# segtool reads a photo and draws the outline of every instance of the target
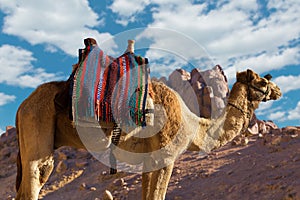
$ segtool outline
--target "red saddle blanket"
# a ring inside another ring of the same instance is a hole
[[[145,109],[147,94],[148,96],[149,82],[150,78],[147,59],[128,52],[117,58],[113,58],[107,55],[97,46],[93,46],[89,54],[80,64],[75,74],[74,78],[72,99],[73,117],[75,122],[81,119],[93,118],[99,121],[110,122],[115,122],[119,124],[130,126],[136,125],[141,126],[145,126]]]

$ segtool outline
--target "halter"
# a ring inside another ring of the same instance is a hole
[[[261,93],[263,93],[261,94],[265,97],[261,99],[263,100],[262,101],[266,102],[265,101],[267,100],[267,96],[270,91],[270,87],[268,84],[266,89],[265,91],[251,84],[250,83],[252,79],[250,78],[251,74],[250,76],[250,72],[251,71],[247,70],[247,81],[246,83],[240,82],[241,83],[246,84],[248,88],[247,97],[248,101],[252,101],[253,99],[251,97],[250,92],[250,88],[251,88]],[[259,97],[258,99],[260,99]]]
[[[252,101],[252,99],[250,93],[250,88],[252,88],[258,91],[264,95],[264,99],[263,97],[262,101],[265,102],[267,101],[267,97],[270,91],[270,87],[271,86],[267,85],[266,91],[264,91],[261,89],[257,87],[250,84],[248,83],[250,82],[247,82],[248,90],[248,95],[247,99],[250,101]]]

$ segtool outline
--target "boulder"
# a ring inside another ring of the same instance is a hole
[[[279,129],[277,125],[272,121],[266,121],[260,120],[255,116],[257,115],[253,114],[251,121],[250,121],[248,129],[246,131],[246,135],[250,135],[265,134],[271,132],[273,131],[271,130]]]
[[[169,75],[168,80],[164,77],[160,78],[159,81],[166,83],[170,87],[180,94],[182,98],[189,109],[198,116],[208,118],[218,118],[225,108],[226,102],[228,96],[229,90],[227,79],[222,68],[218,65],[217,65],[209,70],[202,71],[201,69],[196,68],[189,72],[183,69],[177,69]],[[152,80],[159,80],[156,78],[152,78]]]
[[[199,104],[197,98],[197,94],[193,88],[190,81],[190,73],[182,69],[177,69],[171,73],[167,82],[168,87],[169,86],[176,91],[180,95],[187,106],[192,112],[199,116]]]

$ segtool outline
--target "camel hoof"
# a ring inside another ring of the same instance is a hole
[[[246,137],[245,137],[241,139],[241,145],[245,146],[249,143],[249,139]]]

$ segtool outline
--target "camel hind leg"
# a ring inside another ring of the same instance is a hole
[[[53,145],[54,141],[54,129],[53,131],[54,124],[51,123],[52,120],[49,120],[48,123],[44,123],[29,113],[25,113],[19,114],[18,112],[17,117],[17,128],[19,147],[20,149],[18,159],[19,159],[17,181],[17,195],[16,200],[37,200],[40,191],[42,187],[48,179],[54,167],[53,153],[54,151]],[[35,121],[37,124],[32,125]]]
[[[33,200],[37,200],[40,191],[43,186],[48,179],[53,169],[54,164],[52,155],[51,156],[44,159],[42,159],[35,161],[31,161],[22,165],[22,179],[18,192],[16,200],[26,200],[28,199]]]

